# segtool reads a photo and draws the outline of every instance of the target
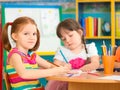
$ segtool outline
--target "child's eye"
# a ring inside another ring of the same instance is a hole
[[[24,35],[28,35],[28,33],[24,33]]]
[[[37,35],[37,33],[33,33],[33,35]]]
[[[70,34],[69,37],[72,37],[73,35],[74,34]]]
[[[63,41],[67,40],[65,38],[61,38],[62,42]]]

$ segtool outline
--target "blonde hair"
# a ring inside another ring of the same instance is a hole
[[[19,32],[20,28],[25,25],[28,24],[34,24],[36,26],[37,32],[37,41],[35,45],[31,50],[30,48],[30,51],[34,51],[37,50],[40,44],[40,35],[39,31],[37,27],[37,25],[33,19],[25,16],[21,17],[20,17],[14,20],[13,23],[6,23],[3,28],[2,32],[2,36],[3,48],[7,50],[8,51],[10,51],[11,47],[10,42],[8,36],[8,26],[11,25],[11,36],[14,32],[15,33]]]

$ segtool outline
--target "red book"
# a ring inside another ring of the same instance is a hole
[[[96,18],[94,18],[94,36],[98,36],[98,19]]]

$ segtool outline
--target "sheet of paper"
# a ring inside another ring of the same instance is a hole
[[[76,69],[70,71],[73,72],[77,72],[79,73],[71,74],[65,74],[65,76],[72,77],[79,76],[83,73],[87,73],[89,72],[84,72],[80,70]],[[93,70],[88,73],[94,73],[98,71],[95,70]]]
[[[65,74],[65,76],[71,77],[76,76],[80,76],[82,74],[80,73],[84,73],[80,70],[71,70],[71,72],[78,72],[74,74],[69,73],[71,74]]]
[[[114,75],[110,76],[106,76],[98,78],[98,79],[102,79],[113,80],[120,80],[120,75]]]

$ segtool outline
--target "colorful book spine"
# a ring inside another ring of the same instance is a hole
[[[84,36],[86,36],[86,27],[85,22],[85,18],[81,18],[80,22],[82,27],[84,31],[83,32]]]
[[[83,18],[82,17],[80,21],[82,28],[83,26],[84,32],[84,36],[88,37],[101,36],[102,36],[102,18],[98,17],[100,18],[97,18],[89,16],[90,17]]]
[[[93,33],[94,29],[93,31],[93,17],[88,17],[88,21],[89,29],[88,27],[89,33],[89,37],[93,37],[94,36]]]
[[[115,19],[116,23],[116,29],[115,33],[117,37],[120,37],[120,13],[118,13],[120,12],[116,13],[116,21]]]
[[[94,18],[94,36],[98,36],[98,19],[96,18]]]
[[[102,36],[102,21],[100,17],[98,19],[98,36]]]
[[[86,33],[86,37],[89,37],[89,21],[87,17],[85,20]]]

